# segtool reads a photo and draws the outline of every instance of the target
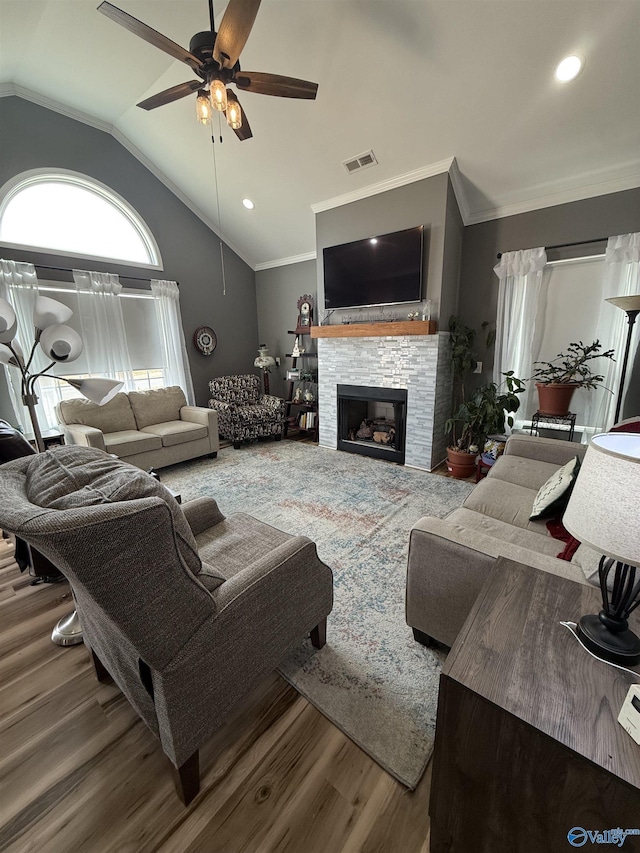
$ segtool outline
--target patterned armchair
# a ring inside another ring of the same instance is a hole
[[[208,405],[218,413],[218,434],[232,441],[234,448],[239,449],[242,441],[274,435],[275,441],[282,438],[285,419],[285,401],[277,397],[261,393],[259,377],[251,374],[220,377],[209,382],[211,396]]]

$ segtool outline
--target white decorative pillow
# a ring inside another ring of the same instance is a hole
[[[564,511],[568,503],[580,466],[580,462],[577,456],[556,471],[539,490],[533,504],[530,520],[553,516]]]

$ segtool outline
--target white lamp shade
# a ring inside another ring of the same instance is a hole
[[[11,342],[16,334],[17,326],[17,319],[13,308],[8,301],[0,298],[0,343],[6,344]]]
[[[83,343],[79,334],[69,326],[59,324],[49,326],[43,330],[40,339],[40,346],[47,357],[55,361],[62,362],[71,362],[78,358],[82,352],[83,348]]]
[[[615,306],[627,312],[632,311],[640,311],[640,294],[636,295],[609,298],[605,300]]]
[[[42,330],[54,325],[64,324],[70,319],[73,314],[72,310],[62,303],[51,298],[38,295],[36,299],[33,315],[33,320],[35,328]]]
[[[633,566],[640,567],[640,434],[614,432],[594,436],[584,458],[566,511],[562,520],[564,527],[577,539],[599,553]]]
[[[108,402],[122,389],[124,382],[113,380],[106,378],[90,377],[86,379],[76,380],[66,379],[66,381],[78,390],[89,400],[99,405],[103,405]]]
[[[262,355],[257,357],[254,361],[254,366],[261,368],[268,368],[274,366],[276,363],[274,357],[268,355],[262,356]]]

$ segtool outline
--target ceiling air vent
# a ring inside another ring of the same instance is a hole
[[[347,172],[351,173],[377,164],[377,160],[372,150],[370,150],[349,160],[342,162]]]

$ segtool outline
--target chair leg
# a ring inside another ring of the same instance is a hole
[[[241,448],[241,441],[235,441],[235,439],[233,442],[233,446],[236,450]]]
[[[326,632],[327,620],[325,617],[317,626],[311,630],[310,635],[311,641],[313,646],[319,649],[325,645],[326,641]]]
[[[199,792],[200,786],[199,751],[197,750],[178,768],[171,764],[176,790],[178,796],[185,806],[189,805]]]
[[[107,669],[92,648],[88,647],[91,659],[94,669],[96,677],[99,682],[107,682],[112,680],[111,676]]]
[[[282,433],[278,433],[274,435],[274,440],[276,441],[280,441],[282,438]]]

